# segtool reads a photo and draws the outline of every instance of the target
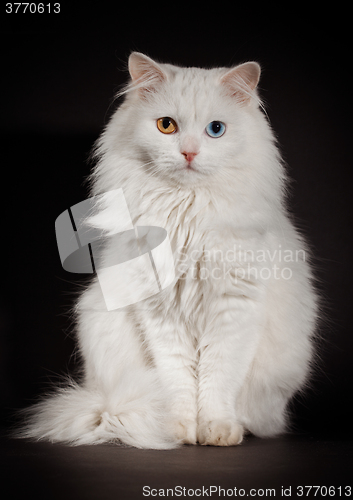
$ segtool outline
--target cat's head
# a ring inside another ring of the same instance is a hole
[[[192,67],[188,68],[158,63],[143,54],[133,52],[129,59],[130,82],[120,94],[125,94],[125,99],[113,116],[97,144],[95,153],[99,161],[90,178],[92,182],[92,193],[96,194],[122,187],[133,192],[141,186],[153,190],[168,191],[176,187],[182,192],[191,189],[206,188],[203,192],[239,203],[246,200],[249,206],[281,202],[285,193],[286,177],[272,131],[264,114],[257,90],[261,67],[255,62],[244,63],[232,68],[220,68],[204,69]]]
[[[226,68],[203,69],[197,68],[183,68],[167,64],[161,64],[140,53],[133,52],[129,59],[130,83],[125,91],[126,101],[122,107],[124,124],[119,120],[123,142],[129,145],[130,153],[143,165],[146,173],[183,185],[195,185],[213,182],[217,177],[226,182],[234,169],[241,165],[257,126],[259,101],[256,90],[260,75],[260,66],[255,62],[249,62],[230,69]]]

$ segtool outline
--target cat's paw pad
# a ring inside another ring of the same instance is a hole
[[[182,443],[187,444],[196,444],[197,440],[197,425],[195,421],[183,419],[173,421],[172,425],[173,429],[173,433],[177,440],[178,440]]]
[[[224,446],[232,446],[240,444],[243,438],[244,430],[242,426],[236,422],[219,420],[215,420],[201,423],[198,428],[198,442],[203,445]]]

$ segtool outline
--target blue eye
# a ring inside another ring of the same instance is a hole
[[[206,133],[211,137],[216,138],[221,137],[224,133],[226,128],[224,124],[222,122],[218,121],[212,121],[207,125],[206,129]]]

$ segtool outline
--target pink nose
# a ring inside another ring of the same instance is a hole
[[[196,152],[182,152],[182,155],[185,157],[188,162],[192,162],[192,161],[194,158],[198,153]]]

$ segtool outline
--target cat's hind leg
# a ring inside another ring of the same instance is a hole
[[[267,310],[267,319],[256,354],[239,395],[236,406],[239,418],[244,427],[258,437],[271,437],[287,432],[289,425],[288,402],[298,390],[305,388],[310,371],[313,354],[313,344],[312,340],[316,322],[317,311],[316,298],[309,284],[302,275],[301,281],[274,281],[268,297]]]
[[[102,302],[99,286],[96,282],[83,294],[78,305],[78,333],[80,350],[84,363],[84,372],[83,379],[79,384],[72,382],[57,390],[26,411],[26,422],[17,433],[17,437],[24,437],[49,440],[53,442],[60,441],[75,445],[80,444],[93,444],[111,441],[141,448],[169,449],[178,446],[178,441],[168,429],[169,417],[167,392],[160,382],[155,369],[148,365],[141,340],[127,311],[120,310],[108,312]]]

